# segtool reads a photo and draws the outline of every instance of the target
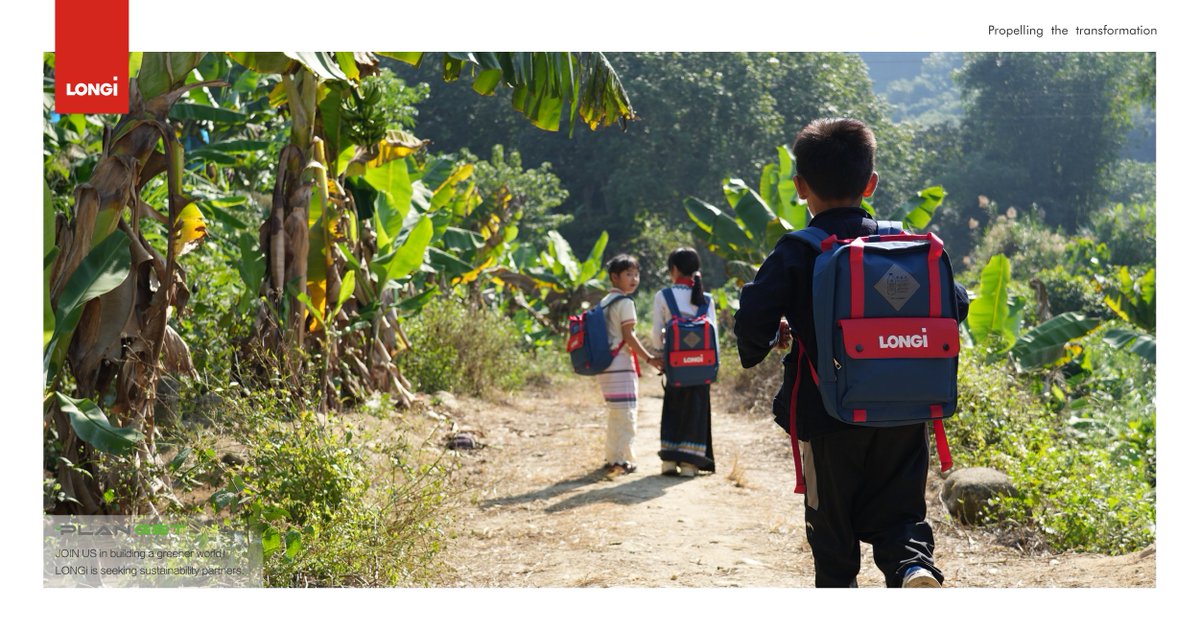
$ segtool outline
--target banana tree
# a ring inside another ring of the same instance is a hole
[[[728,275],[740,285],[753,279],[759,265],[780,238],[788,232],[803,228],[808,220],[807,204],[799,199],[793,183],[794,159],[786,145],[777,148],[777,162],[765,165],[761,172],[757,191],[752,189],[741,179],[725,178],[722,189],[730,210],[724,211],[698,198],[690,197],[684,200],[684,208],[695,225],[695,234],[698,240],[724,259]],[[897,215],[906,230],[920,230],[927,227],[946,194],[939,185],[915,193]],[[864,200],[863,207],[874,215],[876,211]]]
[[[439,59],[443,73],[443,79],[448,82],[471,77],[473,90],[482,95],[492,95],[502,82],[512,89],[511,102],[536,128],[557,132],[564,116],[568,119],[569,134],[573,134],[576,116],[592,130],[613,124],[619,124],[624,128],[627,122],[635,118],[635,113],[620,80],[605,55],[598,52],[575,53],[567,52],[477,52],[473,53],[443,53]],[[435,53],[397,53],[385,52],[378,54],[416,65],[435,57]]]
[[[1106,292],[1105,304],[1122,320],[1135,328],[1113,328],[1105,334],[1104,341],[1114,347],[1128,350],[1152,364],[1156,363],[1156,274],[1154,268],[1150,268],[1137,277],[1132,274],[1127,266],[1118,267],[1112,277],[1099,276],[1095,278],[1096,284]]]
[[[44,368],[46,428],[57,433],[62,455],[58,458],[57,475],[65,500],[53,509],[62,512],[98,513],[115,510],[135,514],[163,484],[151,474],[155,455],[153,410],[157,380],[164,369],[192,372],[188,346],[168,324],[170,312],[188,302],[187,276],[178,261],[205,235],[204,218],[183,190],[184,152],[168,119],[172,105],[186,92],[215,82],[184,84],[203,53],[149,53],[136,57],[137,72],[129,87],[130,111],[106,132],[103,153],[87,181],[76,187],[71,213],[54,216],[54,246],[46,257]],[[98,469],[99,454],[133,456],[131,492],[106,500],[102,486],[113,486],[112,472]],[[154,207],[143,195],[157,185],[165,173],[164,211]],[[166,235],[162,252],[151,244],[156,223]],[[62,392],[69,382],[74,384],[74,397]]]
[[[518,304],[523,307],[545,326],[560,333],[565,326],[568,315],[581,309],[585,303],[595,303],[606,291],[606,276],[603,259],[608,240],[607,232],[603,231],[593,245],[587,257],[581,260],[575,254],[570,245],[557,231],[551,230],[547,235],[545,249],[538,251],[528,244],[523,244],[510,251],[501,265],[492,270],[493,278],[519,295]]]
[[[367,340],[368,356],[348,361],[359,372],[378,374],[384,367],[392,376],[385,379],[403,403],[411,397],[390,359],[406,346],[386,295],[396,290],[394,272],[410,259],[392,245],[414,254],[419,241],[397,240],[398,235],[414,236],[425,232],[411,230],[424,212],[434,228],[430,242],[437,242],[450,226],[445,214],[434,211],[456,188],[450,180],[461,179],[461,171],[434,169],[429,179],[436,187],[418,187],[403,159],[424,144],[379,124],[369,113],[376,96],[361,88],[360,79],[375,71],[377,58],[371,53],[231,53],[231,58],[252,70],[283,76],[274,101],[285,106],[293,119],[290,142],[281,151],[271,211],[260,232],[260,247],[268,264],[251,355],[274,356],[296,386],[302,366],[301,348],[319,346],[327,367],[335,362],[335,355],[354,346],[347,337],[331,344],[337,326],[347,326],[357,312],[384,313],[373,325],[374,339]],[[577,115],[592,128],[633,118],[632,108],[606,58],[598,53],[471,53],[444,56],[445,80],[455,80],[468,71],[476,76],[476,91],[490,95],[502,81],[513,88],[514,102],[538,127],[555,131],[564,110]],[[468,260],[436,246],[429,254],[431,268],[449,269],[461,263],[472,267],[454,274],[459,278],[476,276],[490,259]],[[478,228],[489,251],[515,234],[507,228],[503,202]],[[328,368],[322,375],[326,404],[335,404],[338,397]],[[344,302],[341,283],[353,269],[357,281]],[[378,53],[419,64],[421,53]],[[319,344],[306,342],[306,334],[321,331]],[[453,233],[447,238],[461,246],[466,234]],[[362,192],[375,193],[371,205],[362,204]],[[391,275],[378,287],[381,275]],[[354,226],[359,217],[369,220]]]

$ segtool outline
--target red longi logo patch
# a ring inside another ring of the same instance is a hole
[[[857,320],[849,319],[839,321],[847,356],[858,359],[901,358],[946,358],[956,356],[959,350],[957,322],[951,318],[874,318]]]
[[[55,0],[55,112],[60,114],[79,113],[127,113],[129,108],[128,84],[129,76],[128,0]]]

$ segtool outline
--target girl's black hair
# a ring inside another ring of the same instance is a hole
[[[612,274],[619,274],[631,268],[640,270],[639,262],[636,257],[628,254],[618,254],[607,263],[607,270],[610,275],[610,280]]]
[[[667,261],[668,267],[673,267],[683,275],[690,276],[693,280],[691,303],[697,306],[702,306],[706,303],[700,271],[700,259],[698,253],[691,247],[682,247],[671,251]]]

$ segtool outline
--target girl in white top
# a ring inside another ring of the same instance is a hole
[[[621,254],[612,259],[607,265],[613,289],[600,303],[604,308],[610,348],[615,354],[612,364],[597,377],[608,411],[608,426],[606,442],[605,472],[610,475],[627,474],[636,470],[636,458],[632,448],[636,431],[639,365],[638,356],[660,370],[662,366],[661,359],[651,354],[634,334],[636,315],[632,299],[624,299],[635,291],[640,281],[638,260],[631,255]]]
[[[710,386],[706,384],[689,387],[664,387],[659,456],[662,461],[662,474],[693,477],[700,471],[715,472],[715,463],[712,452]],[[670,254],[667,261],[672,284],[668,290],[672,291],[681,316],[695,316],[699,310],[699,305],[707,303],[707,313],[716,333],[716,313],[712,298],[705,295],[700,272],[700,258],[693,248],[678,248]],[[654,299],[651,343],[657,351],[662,352],[665,337],[664,330],[673,317],[662,292],[657,292]]]

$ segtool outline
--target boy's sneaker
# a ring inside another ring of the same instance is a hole
[[[929,570],[920,566],[913,566],[906,572],[902,582],[902,588],[940,588],[941,584]]]
[[[679,465],[680,472],[680,476],[691,478],[696,476],[699,469],[695,465],[684,462]]]
[[[664,460],[662,463],[662,475],[674,476],[679,475],[678,462]]]

